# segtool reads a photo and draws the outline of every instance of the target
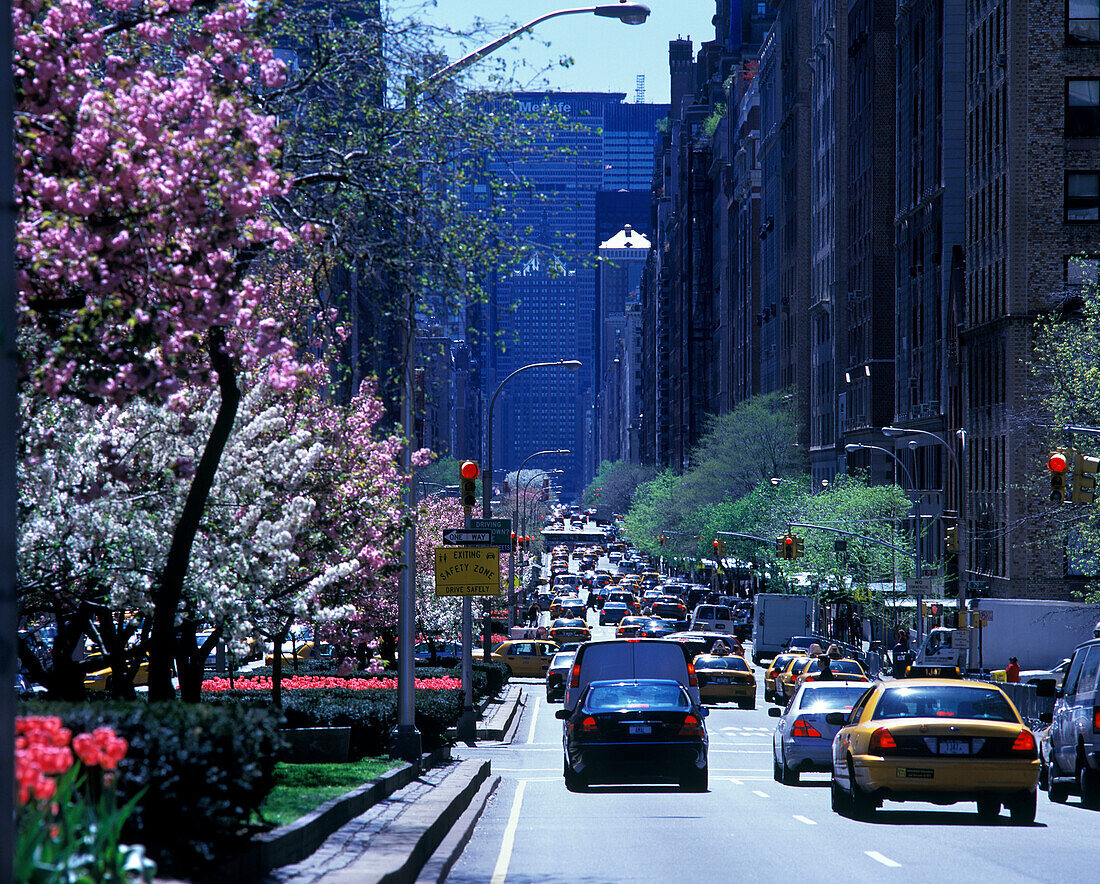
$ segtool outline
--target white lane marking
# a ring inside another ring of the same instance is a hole
[[[505,830],[501,847],[491,880],[491,884],[505,884],[512,853],[522,805],[523,797],[527,780],[519,780],[508,822]]]
[[[754,790],[753,793],[759,797],[767,799],[771,797],[766,793],[759,790]]]
[[[811,819],[801,815],[793,815],[793,818],[798,821],[807,825],[816,825],[817,823]]]
[[[531,725],[527,741],[528,745],[534,742],[536,726],[539,712],[542,702],[542,697],[536,694],[534,709],[531,720]]]
[[[865,851],[865,855],[887,867],[892,868],[897,868],[901,867],[901,864],[892,860],[876,851]]]
[[[716,777],[716,779],[720,779],[728,782],[734,785],[741,786],[745,785],[743,779],[736,778],[732,777]]]
[[[560,767],[554,768],[502,768],[494,765],[492,771],[498,773],[504,772],[517,773],[554,772],[556,771],[560,773]]]

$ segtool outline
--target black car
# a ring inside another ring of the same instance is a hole
[[[585,619],[587,610],[587,606],[584,601],[577,599],[570,599],[562,602],[560,613],[561,618],[572,618]]]
[[[662,597],[653,602],[650,608],[651,616],[672,620],[686,620],[688,616],[686,608],[680,600],[674,598]]]
[[[623,618],[631,615],[631,611],[625,603],[617,601],[611,601],[606,603],[600,611],[599,620],[599,625],[618,624]]]
[[[647,638],[662,638],[677,632],[677,627],[675,623],[658,617],[652,617],[646,619],[636,634],[640,637]]]
[[[570,791],[582,791],[595,782],[678,782],[683,788],[693,791],[706,791],[708,787],[708,738],[703,720],[707,715],[706,709],[693,703],[687,692],[677,681],[658,679],[592,681],[585,689],[573,710],[559,710],[555,716],[566,722],[563,735],[565,784]]]

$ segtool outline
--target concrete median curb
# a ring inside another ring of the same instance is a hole
[[[514,719],[522,701],[522,692],[519,686],[509,685],[500,697],[491,701],[486,707],[484,716],[477,729],[477,739],[487,741],[503,741]]]
[[[490,761],[470,759],[458,762],[457,768],[427,795],[419,800],[384,830],[372,843],[369,851],[359,860],[340,872],[326,876],[326,884],[414,884],[421,871],[481,789],[490,774]]]
[[[483,782],[465,810],[452,826],[438,847],[425,864],[416,879],[416,884],[442,884],[469,841],[489,799],[495,791],[501,780],[500,776],[490,776]]]
[[[270,870],[305,860],[331,835],[348,822],[417,779],[419,772],[414,765],[406,763],[343,795],[326,802],[313,811],[285,826],[255,836],[247,850],[219,868],[217,872],[201,881],[218,882],[249,882],[258,880]],[[423,757],[421,769],[428,770],[450,760],[450,747],[443,747]]]

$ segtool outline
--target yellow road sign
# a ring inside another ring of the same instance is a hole
[[[500,594],[500,571],[499,550],[495,547],[436,547],[435,552],[435,583],[437,596],[496,596]]]

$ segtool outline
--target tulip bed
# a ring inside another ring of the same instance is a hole
[[[281,679],[282,690],[322,689],[329,688],[348,690],[396,689],[398,685],[397,679],[392,677],[370,678],[315,675],[297,675]],[[219,677],[203,680],[203,692],[214,693],[229,691],[272,690],[272,678],[263,676],[248,678],[235,678],[231,684],[229,679]],[[415,679],[415,689],[440,690],[460,690],[462,686],[461,679],[453,676],[439,676]]]

